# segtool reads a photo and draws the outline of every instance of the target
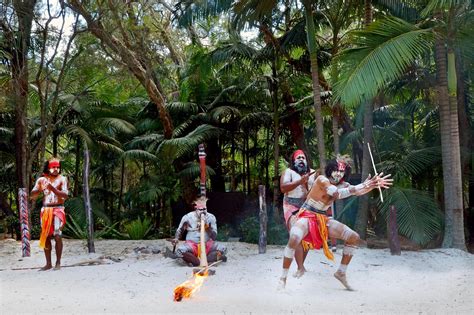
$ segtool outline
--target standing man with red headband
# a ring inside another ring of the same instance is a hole
[[[61,263],[61,258],[63,247],[62,236],[62,230],[65,224],[65,218],[64,203],[68,196],[68,185],[66,177],[60,175],[61,171],[61,162],[57,159],[53,158],[45,163],[42,176],[38,178],[31,193],[31,199],[36,200],[41,192],[43,195],[43,206],[40,215],[42,229],[40,239],[39,246],[44,249],[46,260],[46,265],[41,270],[48,270],[52,268],[51,254],[52,250],[51,238],[54,237],[55,241],[56,261],[54,269],[56,270],[60,269]]]
[[[283,205],[284,217],[286,226],[289,232],[293,224],[296,220],[296,216],[295,216],[306,199],[307,195],[313,184],[315,179],[315,172],[308,167],[306,156],[303,150],[296,150],[291,157],[290,167],[285,170],[281,176],[280,181],[280,189],[282,193],[284,193]],[[298,278],[301,277],[305,272],[304,261],[309,250],[304,250],[302,245],[300,244],[296,247],[295,258],[298,268],[294,276]]]

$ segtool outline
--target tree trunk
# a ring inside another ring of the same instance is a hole
[[[153,70],[146,67],[140,62],[141,52],[129,49],[131,43],[124,42],[107,31],[103,26],[100,19],[95,19],[87,10],[82,3],[76,0],[71,0],[68,3],[71,8],[85,19],[89,29],[92,34],[102,41],[103,44],[108,47],[118,55],[129,70],[141,84],[145,89],[152,102],[157,106],[158,113],[163,126],[165,139],[171,139],[173,134],[173,127],[171,118],[165,107],[165,98],[160,90],[160,83],[154,81],[152,76]]]
[[[88,253],[95,253],[94,238],[94,224],[91,205],[89,191],[89,153],[88,149],[84,149],[84,159],[83,182],[83,195],[85,208],[88,227],[88,242],[87,240],[88,248]]]
[[[28,163],[30,148],[28,133],[27,112],[29,84],[29,73],[27,56],[30,43],[31,30],[36,0],[26,0],[22,1],[16,0],[13,3],[15,13],[18,18],[18,33],[12,31],[5,35],[11,39],[12,53],[11,65],[13,84],[13,99],[15,106],[15,123],[14,134],[16,167],[17,183],[19,188],[25,188],[29,190],[31,169],[28,169]]]
[[[457,98],[457,81],[454,50],[450,48],[448,51],[448,86],[450,113],[450,131],[451,151],[452,157],[451,161],[452,165],[452,171],[451,178],[453,186],[452,188],[454,201],[452,205],[453,207],[453,242],[452,247],[467,251],[464,232],[463,199],[462,171],[460,145],[459,120]]]
[[[281,215],[279,209],[279,194],[280,190],[279,185],[279,133],[280,133],[279,129],[280,127],[278,93],[278,86],[275,82],[277,81],[276,58],[276,53],[272,63],[272,74],[273,78],[269,82],[270,89],[272,97],[273,109],[273,116],[274,138],[274,165],[273,188],[273,216],[278,224],[281,220]]]
[[[75,167],[74,184],[73,196],[75,197],[78,196],[79,192],[80,180],[79,181],[80,175],[80,153],[81,145],[80,138],[78,135],[76,138],[75,163]]]
[[[231,176],[230,189],[232,192],[236,191],[237,187],[236,174],[235,170],[236,166],[235,159],[235,154],[236,148],[235,139],[236,133],[234,129],[232,129],[231,136],[231,155],[232,159],[231,168]]]
[[[455,95],[450,99],[448,91],[447,58],[447,53],[444,40],[438,37],[435,44],[435,57],[437,76],[437,95],[440,117],[440,126],[444,188],[445,220],[445,230],[443,242],[443,247],[455,247],[465,250],[464,230],[462,212],[462,191],[458,182],[460,178],[455,178],[456,174],[460,171],[458,120],[457,114],[457,105],[455,101]],[[456,109],[452,108],[450,103],[455,103]],[[457,147],[456,144],[456,135],[457,137]],[[458,224],[462,224],[460,228]]]
[[[359,202],[357,215],[355,225],[355,229],[362,239],[366,239],[366,233],[368,222],[369,198],[367,194],[359,197]],[[373,104],[371,100],[367,100],[364,106],[364,143],[372,143],[373,114]],[[363,145],[363,155],[362,164],[361,181],[365,180],[370,172],[371,163],[367,145]]]
[[[323,171],[326,165],[324,137],[324,130],[322,114],[322,109],[320,93],[321,89],[319,81],[318,70],[317,51],[316,34],[312,10],[312,0],[304,0],[303,3],[305,8],[305,12],[307,37],[307,42],[311,65],[311,72],[313,92],[313,97],[315,114],[315,118],[317,137],[317,145],[319,154],[320,170]]]
[[[303,124],[301,121],[300,113],[296,111],[296,109],[291,104],[295,103],[295,100],[290,90],[287,80],[283,79],[280,85],[282,91],[282,95],[286,110],[285,126],[288,126],[293,142],[296,144],[297,148],[302,150],[305,152],[310,168],[312,165],[312,160],[310,151],[305,141]]]
[[[372,22],[373,18],[373,12],[372,7],[371,0],[365,0],[364,7],[364,26],[366,27]]]
[[[122,198],[124,189],[125,169],[125,162],[126,161],[122,160],[121,167],[121,175],[120,188],[118,202],[118,207],[117,209],[119,214],[121,212],[122,208]]]
[[[247,194],[251,194],[251,177],[250,158],[250,135],[248,132],[245,137],[246,147],[246,152],[245,157],[246,161],[247,185]]]
[[[373,100],[366,100],[364,107],[364,140],[362,162],[361,181],[364,181],[368,176],[371,164],[367,144],[368,143],[372,144],[373,115]],[[368,222],[369,202],[369,198],[367,194],[360,197],[359,200],[358,210],[355,225],[355,229],[362,239],[366,240],[366,235]],[[366,28],[372,21],[372,9],[371,0],[365,0],[365,9],[364,24]]]

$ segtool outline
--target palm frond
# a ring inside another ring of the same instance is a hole
[[[266,17],[270,17],[273,10],[276,6],[278,2],[275,0],[262,1],[260,0],[240,0],[235,4],[234,8],[234,12],[236,13],[232,22],[236,29],[243,29],[246,23],[248,23],[252,26],[258,21],[264,20]]]
[[[96,140],[96,142],[97,146],[106,151],[110,151],[120,155],[124,153],[123,149],[116,145],[112,143],[106,142],[107,141]]]
[[[204,124],[199,126],[191,132],[184,137],[168,139],[163,141],[159,146],[157,150],[159,154],[165,154],[165,156],[178,158],[185,154],[189,154],[194,152],[200,143],[204,142],[213,137],[215,137],[220,133],[220,129],[210,125]]]
[[[252,128],[257,128],[260,126],[265,126],[272,122],[273,117],[271,113],[267,112],[255,112],[247,114],[240,120],[240,124],[241,128],[247,129],[251,127]]]
[[[449,10],[450,8],[462,6],[465,7],[469,7],[471,1],[461,0],[431,0],[426,6],[424,10],[420,13],[423,17],[427,17],[439,11]]]
[[[204,20],[213,16],[217,16],[221,13],[225,12],[232,7],[233,1],[231,0],[200,0],[196,1],[188,0],[183,0],[178,2],[175,6],[175,13],[178,17],[178,25],[181,27],[186,27],[190,26],[194,23],[199,20]]]
[[[194,179],[199,178],[200,172],[200,167],[199,163],[193,161],[186,164],[184,169],[179,172],[178,175],[179,177],[189,179]],[[206,174],[207,178],[208,178],[215,175],[215,171],[210,167],[206,164]]]
[[[101,118],[97,120],[98,123],[106,127],[110,127],[116,130],[117,131],[127,134],[134,134],[136,131],[134,125],[123,119],[117,118],[108,117],[106,118]]]
[[[198,111],[198,107],[196,103],[188,102],[171,102],[166,104],[166,108],[170,113],[171,114],[196,114]]]
[[[137,136],[132,139],[126,146],[129,148],[137,148],[146,147],[153,143],[157,143],[161,142],[164,138],[165,137],[161,134],[153,133],[149,134],[146,134],[141,136]]]
[[[210,112],[212,119],[216,121],[229,120],[233,117],[238,117],[240,116],[240,112],[236,107],[230,106],[220,106],[215,108]]]
[[[397,212],[397,221],[400,233],[413,241],[422,245],[433,239],[437,234],[441,232],[442,224],[442,214],[435,200],[427,193],[423,191],[394,187],[385,192],[385,202],[381,205],[380,212],[387,219],[390,205],[394,205]]]
[[[5,137],[10,137],[14,136],[14,132],[12,128],[2,127],[0,127],[0,135],[1,135]]]
[[[372,23],[366,30],[352,32],[352,38],[357,47],[346,50],[337,58],[343,63],[341,72],[345,75],[340,78],[334,87],[335,100],[340,101],[344,104],[351,105],[359,104],[365,100],[373,98],[378,92],[382,88],[390,82],[403,74],[409,65],[431,47],[432,33],[430,29],[421,29],[400,19],[393,17],[389,17]]]
[[[406,155],[396,154],[396,160],[385,160],[377,165],[377,169],[386,173],[390,173],[395,176],[395,179],[400,178],[404,178],[418,175],[432,168],[441,161],[441,152],[440,147],[429,147],[427,148],[417,149],[409,151]]]
[[[93,141],[90,136],[89,133],[82,128],[78,126],[73,125],[69,125],[65,127],[66,134],[73,136],[77,136],[80,137],[83,142],[87,143],[88,146],[92,146],[93,145]]]
[[[390,14],[399,18],[403,19],[407,21],[413,22],[419,19],[420,16],[418,8],[416,7],[416,3],[413,3],[413,1],[388,0],[373,0],[374,6],[387,10]]]
[[[125,159],[133,160],[148,161],[153,161],[157,162],[159,161],[157,157],[153,154],[144,150],[140,150],[136,149],[134,150],[128,150],[124,152],[123,153],[122,158]]]

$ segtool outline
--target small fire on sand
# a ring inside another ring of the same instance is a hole
[[[192,296],[194,293],[198,292],[201,287],[202,287],[204,280],[208,276],[208,272],[206,269],[205,271],[194,274],[192,278],[188,280],[177,286],[174,290],[174,301],[180,301],[184,298],[188,298]]]

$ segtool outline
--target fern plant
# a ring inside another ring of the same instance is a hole
[[[125,228],[126,232],[128,235],[129,239],[134,240],[140,240],[145,239],[153,227],[150,219],[145,217],[142,221],[140,217],[138,219],[134,220],[127,224],[125,224]]]

